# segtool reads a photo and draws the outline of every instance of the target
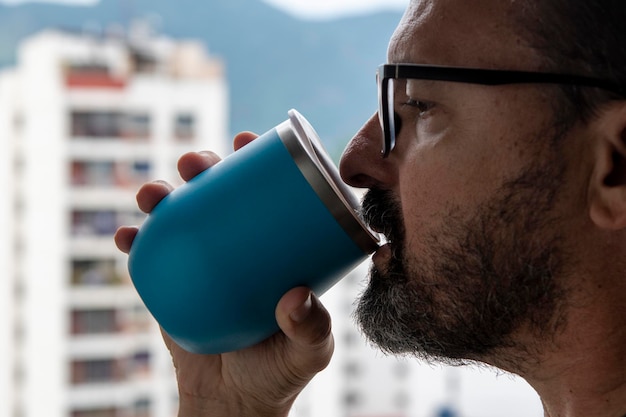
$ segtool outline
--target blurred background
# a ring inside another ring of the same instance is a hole
[[[246,129],[261,133],[287,118],[287,109],[296,108],[312,122],[336,162],[352,134],[376,109],[375,68],[385,60],[387,42],[409,0],[209,0],[115,0],[32,3],[3,0],[0,9],[0,272],[0,417],[174,417],[178,402],[173,370],[156,325],[134,291],[126,267],[126,257],[116,250],[111,237],[119,225],[140,223],[144,216],[136,210],[134,195],[140,184],[157,178],[180,184],[175,168],[178,155],[191,150],[210,149],[227,156],[232,134]],[[337,350],[329,367],[316,378],[299,398],[291,417],[542,417],[539,399],[522,380],[484,367],[452,368],[385,356],[367,345],[351,320],[354,299],[363,288],[368,265],[362,265],[321,298],[332,314]]]

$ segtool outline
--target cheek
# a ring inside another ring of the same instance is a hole
[[[480,106],[464,108],[463,112],[454,113],[448,120],[449,126],[433,136],[422,136],[420,140],[405,137],[399,145],[398,178],[398,194],[402,207],[406,231],[406,243],[413,250],[420,250],[419,246],[424,245],[425,235],[437,238],[452,214],[456,221],[462,222],[473,216],[479,206],[497,194],[506,183],[518,177],[523,170],[531,164],[542,146],[532,142],[545,128],[546,120],[531,120],[527,117],[520,117],[521,109],[513,107],[511,99],[501,102],[480,103]],[[486,116],[483,108],[499,109]]]
[[[413,251],[421,252],[427,236],[438,237],[453,213],[455,220],[465,220],[472,216],[480,204],[493,196],[502,185],[504,179],[520,171],[519,161],[507,160],[489,149],[479,149],[478,145],[470,149],[448,149],[443,145],[427,148],[423,147],[407,154],[407,158],[403,161],[398,177],[399,194],[406,231],[406,245]]]

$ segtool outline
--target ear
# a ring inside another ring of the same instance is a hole
[[[595,167],[590,186],[590,218],[598,227],[609,230],[618,230],[626,228],[626,102],[622,101],[612,104],[602,111],[596,120],[591,123],[594,130],[595,148]]]

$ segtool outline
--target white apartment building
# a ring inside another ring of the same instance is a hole
[[[88,36],[50,29],[33,36],[20,45],[16,67],[0,73],[0,222],[3,232],[0,255],[0,417],[168,417],[176,414],[177,398],[171,363],[154,322],[144,308],[129,280],[125,256],[116,249],[111,236],[119,225],[140,223],[143,217],[137,210],[134,196],[140,184],[158,177],[177,182],[176,159],[189,150],[212,149],[225,155],[229,150],[227,87],[221,61],[207,55],[201,44],[193,42],[177,42],[138,31],[130,36]]]

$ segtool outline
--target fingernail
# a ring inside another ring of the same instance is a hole
[[[299,307],[292,311],[289,315],[292,320],[297,323],[304,321],[310,313],[312,305],[311,295],[310,291],[308,295],[303,303]]]
[[[205,157],[203,158],[211,159],[215,158],[216,154],[214,152],[207,150],[204,150],[197,152],[200,156]]]

